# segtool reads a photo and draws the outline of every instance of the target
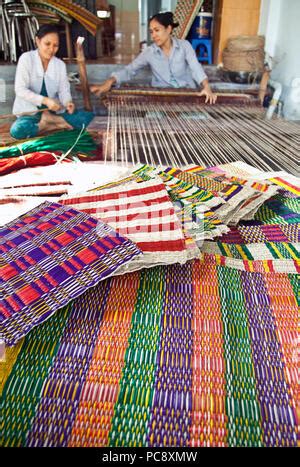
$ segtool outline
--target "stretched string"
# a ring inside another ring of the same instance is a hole
[[[191,164],[210,166],[241,160],[264,171],[275,170],[286,170],[297,175],[300,145],[299,129],[294,123],[277,120],[265,121],[263,110],[248,106],[227,105],[227,106],[154,102],[150,99],[141,98],[132,100],[123,95],[110,101],[109,108],[109,121],[107,127],[107,140],[111,137],[111,144],[106,147],[106,161],[109,150],[111,159],[116,162],[120,161],[122,165],[141,162],[152,165],[167,165],[180,166]]]

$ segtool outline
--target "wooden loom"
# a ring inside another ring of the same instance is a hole
[[[171,165],[180,167],[190,164],[209,166],[240,160],[265,171],[272,170],[285,170],[297,176],[300,147],[299,125],[276,118],[269,121],[265,120],[265,111],[261,106],[257,94],[226,93],[218,94],[217,105],[204,104],[204,97],[199,95],[199,91],[175,89],[128,88],[115,89],[107,94],[104,102],[108,108],[109,114],[107,126],[100,130],[103,140],[105,159],[124,164],[146,163],[152,165]]]

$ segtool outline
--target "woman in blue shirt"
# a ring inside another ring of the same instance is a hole
[[[119,72],[113,73],[110,78],[100,85],[94,85],[90,87],[91,91],[97,95],[108,92],[114,84],[119,85],[123,82],[128,81],[135,75],[138,70],[149,65],[152,72],[152,86],[157,87],[173,87],[178,88],[182,87],[195,88],[202,85],[203,89],[200,94],[206,97],[205,103],[215,103],[217,95],[213,94],[209,84],[208,79],[201,65],[198,61],[194,50],[189,42],[172,37],[172,32],[179,24],[174,22],[172,12],[155,14],[149,21],[150,32],[153,44],[138,56],[134,61]]]
[[[55,57],[59,47],[59,33],[54,25],[43,25],[37,33],[36,38],[37,49],[22,54],[18,62],[15,79],[15,98],[13,112],[17,117],[10,130],[11,136],[18,140],[36,136],[44,131],[75,128],[80,129],[83,125],[87,126],[95,115],[91,112],[75,110],[75,106],[72,100],[65,62]],[[38,112],[38,110],[46,107],[49,111]],[[21,115],[28,112],[33,115]]]

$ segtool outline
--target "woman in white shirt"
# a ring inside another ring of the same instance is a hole
[[[18,61],[15,79],[15,92],[16,96],[13,108],[13,112],[17,117],[10,130],[11,136],[18,140],[36,136],[44,131],[66,129],[81,128],[88,125],[95,115],[91,112],[75,110],[75,106],[72,100],[66,67],[63,61],[55,57],[59,47],[59,34],[57,28],[53,25],[43,25],[37,33],[36,38],[37,49],[22,54]],[[48,111],[38,112],[32,115],[17,116],[25,112],[33,112],[43,108],[48,108]]]
[[[199,86],[203,87],[201,94],[205,96],[205,102],[214,103],[217,96],[213,94],[206,75],[201,64],[198,61],[194,50],[189,42],[172,37],[172,31],[180,24],[174,23],[173,12],[155,14],[149,21],[150,32],[153,44],[145,49],[134,61],[119,72],[113,73],[110,78],[100,85],[94,85],[90,87],[91,91],[97,95],[108,92],[114,84],[120,85],[123,82],[130,80],[136,73],[140,69],[150,65],[152,73],[152,86],[157,87],[182,87],[195,88]]]

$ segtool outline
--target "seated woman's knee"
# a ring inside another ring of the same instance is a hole
[[[13,138],[18,139],[23,139],[33,137],[37,135],[38,129],[37,124],[33,122],[29,121],[24,121],[20,120],[19,122],[18,118],[13,124],[10,129],[10,133]]]

